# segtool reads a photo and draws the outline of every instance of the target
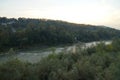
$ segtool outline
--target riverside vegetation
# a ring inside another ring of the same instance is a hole
[[[27,62],[23,62],[17,59],[13,59],[8,61],[9,62],[1,63],[0,66],[0,80],[120,80],[120,58],[120,39],[114,39],[111,44],[105,45],[105,44],[101,42],[101,43],[95,46],[87,48],[88,49],[81,49],[78,45],[76,53],[74,53],[74,54],[70,52],[66,54],[66,53],[63,52],[58,54],[53,53],[48,55],[49,56],[45,57],[42,59],[37,63],[32,64]]]
[[[103,26],[96,26],[92,25],[78,24],[61,21],[56,20],[40,19],[22,18],[17,18],[19,19],[12,18],[0,17],[0,52],[6,52],[10,50],[12,48],[13,50],[24,49],[28,48],[32,46],[50,46],[64,44],[64,45],[67,44],[75,43],[80,41],[81,42],[89,42],[94,41],[107,40],[111,40],[111,39],[116,37],[120,37],[120,31],[115,29]]]
[[[31,48],[35,46],[49,46],[58,45],[65,44],[63,45],[70,44],[80,42],[88,42],[92,41],[109,40],[114,39],[111,44],[105,45],[103,42],[95,46],[94,46],[87,48],[81,48],[78,44],[77,49],[75,53],[70,52],[70,51],[66,53],[64,50],[63,52],[56,54],[53,48],[53,53],[41,59],[39,62],[35,63],[25,62],[21,61],[18,59],[13,57],[13,58],[6,62],[0,63],[0,80],[120,80],[120,50],[120,30],[118,30],[111,28],[103,26],[99,26],[80,24],[70,23],[68,22],[43,19],[18,18],[18,19],[2,17],[0,17],[0,53],[5,53],[7,52],[10,54],[16,54],[16,50],[23,49]],[[3,54],[1,55],[4,56]]]

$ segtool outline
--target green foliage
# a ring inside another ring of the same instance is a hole
[[[19,59],[14,59],[12,60],[11,60],[7,62],[0,65],[0,80],[35,80],[33,79],[37,80],[37,78],[35,74],[34,75],[35,70],[34,72],[34,68],[31,64],[27,63],[24,63],[18,60]]]
[[[103,68],[101,68],[103,65],[103,63],[100,63],[96,61],[99,65],[95,65],[95,62],[93,65],[93,61],[92,63],[91,58],[89,59],[88,57],[84,57],[84,55],[82,59],[78,59],[78,61],[77,61],[71,58],[75,55],[69,55],[71,56],[67,55],[66,57],[63,53],[63,57],[61,59],[57,57],[60,56],[62,55],[60,55],[56,56],[56,58],[54,57],[50,58],[46,58],[40,61],[38,64],[34,65],[35,66],[37,67],[33,68],[31,66],[33,65],[28,65],[28,64],[26,65],[30,67],[27,67],[26,68],[25,64],[17,62],[16,59],[14,62],[13,60],[11,65],[11,62],[6,62],[8,63],[2,65],[0,68],[1,74],[0,79],[3,80],[8,80],[6,79],[13,80],[19,80],[23,79],[21,80],[26,80],[27,77],[27,80],[33,79],[36,80],[38,79],[43,80],[59,80],[63,79],[68,80],[74,80],[72,79],[79,80],[96,80],[96,78],[102,78],[100,79],[104,78],[103,75],[105,73],[101,71],[104,71]]]
[[[96,46],[93,46],[86,49],[83,49],[78,45],[77,49],[75,54],[72,54],[72,52],[67,53],[63,52],[58,54],[55,53],[55,48],[51,49],[53,53],[42,59],[37,63],[31,64],[32,63],[22,62],[18,59],[14,59],[7,62],[3,63],[0,64],[0,80],[120,80],[120,51],[120,39],[114,39],[112,43],[113,44],[106,45],[102,42]],[[0,51],[4,51],[8,50],[9,53],[14,53],[14,48],[26,48],[33,45],[39,45],[37,44],[44,45],[53,45],[60,44],[73,43],[79,41],[85,41],[83,42],[98,40],[103,40],[110,39],[114,37],[119,37],[119,31],[109,28],[104,28],[87,25],[83,25],[70,23],[59,21],[46,20],[32,19],[19,18],[18,20],[12,19],[3,18],[1,19],[0,17],[0,22],[2,23],[6,23],[12,20],[16,23],[4,25],[0,24]],[[13,28],[16,30],[15,32],[11,29]]]
[[[85,49],[81,49],[80,46],[77,47],[78,50],[80,48],[75,54],[69,53],[61,53],[57,54],[53,53],[54,54],[49,54],[48,57],[45,57],[35,64],[31,64],[26,62],[22,62],[17,59],[9,60],[8,62],[0,64],[0,80],[38,80],[119,80],[120,78],[120,57],[120,50],[118,49],[112,49],[108,47],[116,47],[120,44],[113,44],[117,42],[114,42],[113,40],[112,44],[108,45],[106,45],[103,43],[101,43],[96,46],[89,48]],[[118,39],[117,41],[119,41]]]
[[[101,40],[108,40],[113,38],[114,37],[120,37],[120,31],[111,28],[99,26],[87,25],[81,24],[77,24],[60,21],[49,20],[41,19],[20,18],[16,19],[12,18],[0,17],[0,52],[7,51],[11,48],[11,47],[17,49],[22,48],[29,48],[30,46],[37,45],[52,45],[67,44],[74,43],[79,41],[81,42],[85,42]]]
[[[117,42],[111,42],[113,43],[109,45],[105,45],[104,43],[101,43],[96,46],[90,48],[90,47],[86,49],[82,49],[78,50],[76,54],[68,53],[67,54],[63,52],[64,53],[54,54],[56,53],[50,54],[42,59],[37,63],[32,64],[24,62],[22,62],[17,59],[11,60],[5,63],[0,64],[0,80],[119,80],[120,78],[120,57],[120,50],[118,49],[114,50],[113,48],[109,48],[109,46],[112,47],[116,47],[119,45],[120,45],[119,41],[120,40],[116,40],[119,44],[112,44]],[[78,49],[81,47],[77,48]]]

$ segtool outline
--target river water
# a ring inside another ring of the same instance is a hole
[[[43,50],[36,50],[30,51],[32,50],[28,51],[21,51],[16,54],[6,54],[0,55],[0,63],[3,62],[7,61],[11,59],[16,58],[22,61],[26,61],[31,63],[35,63],[39,61],[40,61],[41,58],[46,56],[52,53],[53,52],[52,49],[45,49]],[[59,53],[66,50],[66,52],[73,51],[71,52],[75,52],[75,49],[76,45],[78,45],[78,44],[74,44],[74,45],[71,46],[59,47],[54,48],[54,52],[57,53]],[[79,44],[80,46],[81,45],[82,48],[86,48],[89,47],[94,46],[99,43],[101,42],[97,41],[95,42],[91,42],[82,44]],[[112,42],[110,41],[105,41],[104,40],[105,44],[109,44]]]

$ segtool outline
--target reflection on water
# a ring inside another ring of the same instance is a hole
[[[35,50],[33,51],[28,51],[22,52],[18,52],[18,54],[8,54],[0,55],[0,62],[3,62],[13,58],[17,58],[21,60],[22,61],[27,61],[33,63],[34,63],[38,62],[41,58],[46,56],[51,53],[53,52],[50,50]],[[74,54],[76,45],[78,45],[79,44],[75,44],[75,45],[66,47],[61,47],[55,48],[55,53],[59,53],[63,51],[70,52],[68,51],[72,51]],[[98,43],[101,43],[99,42],[89,42],[91,43],[86,43],[83,45],[84,44],[81,45],[80,43],[81,47],[85,48],[86,47],[94,46]],[[105,44],[109,44],[112,42],[110,41],[106,41]]]

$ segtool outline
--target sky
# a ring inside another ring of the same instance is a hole
[[[109,26],[118,29],[120,29],[120,0],[0,0],[0,15],[1,17],[16,18],[20,17],[31,18],[41,18],[57,20],[61,20],[75,23],[84,24],[101,25]]]

